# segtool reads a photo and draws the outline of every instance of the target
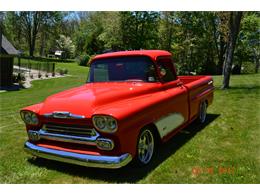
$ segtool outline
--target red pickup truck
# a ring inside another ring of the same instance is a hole
[[[166,141],[194,120],[204,123],[206,119],[206,109],[212,103],[214,89],[212,76],[177,76],[175,68],[172,60],[172,56],[169,52],[160,50],[141,50],[139,51],[126,51],[109,53],[98,55],[91,60],[87,83],[82,86],[67,90],[51,96],[41,103],[23,108],[20,113],[22,118],[25,123],[29,140],[25,142],[25,151],[35,156],[54,160],[91,167],[112,168],[119,168],[134,160],[140,165],[145,165],[153,160],[158,147],[158,143]]]

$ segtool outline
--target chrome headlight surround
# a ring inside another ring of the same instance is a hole
[[[114,117],[106,115],[96,115],[92,117],[92,121],[95,128],[99,131],[107,133],[112,133],[116,132],[118,128],[117,121]]]
[[[34,112],[23,110],[25,111],[21,111],[20,114],[22,119],[26,124],[31,125],[37,125],[39,124],[39,120],[37,116]]]

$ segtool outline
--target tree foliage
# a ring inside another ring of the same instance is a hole
[[[66,58],[72,58],[70,57],[74,56],[75,50],[75,46],[72,41],[71,38],[61,34],[58,40],[56,40],[57,48],[62,51],[64,51],[66,55],[65,54]]]
[[[91,55],[113,50],[162,49],[172,52],[180,74],[222,74],[223,66],[226,58],[226,54],[230,49],[230,28],[231,16],[235,12],[177,12],[129,11],[127,12],[1,12],[2,22],[0,23],[4,33],[13,43],[17,48],[26,51],[31,55],[38,55],[45,56],[49,51],[61,48],[56,40],[60,39],[61,35],[71,40],[66,47],[71,48],[75,47],[74,55],[69,55],[72,57]],[[234,47],[234,57],[231,64],[236,66],[239,73],[245,64],[251,64],[255,66],[255,72],[259,67],[259,12],[245,12],[241,22],[241,27],[237,35],[236,47]]]
[[[57,23],[61,20],[61,13],[59,12],[43,12],[35,11],[31,12],[27,11],[22,11],[20,12],[7,12],[6,14],[5,21],[6,33],[9,39],[13,40],[14,44],[17,48],[21,48],[25,50],[28,50],[30,56],[34,56],[35,49],[37,40],[39,39],[39,33],[43,34],[50,33],[51,29],[51,28],[55,28]]]

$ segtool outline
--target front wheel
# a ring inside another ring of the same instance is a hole
[[[206,119],[207,111],[207,105],[206,101],[203,101],[200,103],[199,112],[198,122],[202,124],[205,123]]]
[[[136,159],[138,164],[141,165],[141,166],[146,165],[151,161],[154,156],[156,145],[156,139],[152,130],[148,128],[144,128],[140,133],[138,138],[137,145],[137,155]]]

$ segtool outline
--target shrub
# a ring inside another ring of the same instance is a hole
[[[187,66],[183,65],[182,65],[175,63],[175,65],[177,72],[178,75],[189,75],[189,72]]]
[[[68,70],[66,69],[57,69],[56,71],[61,75],[67,74],[68,72]]]
[[[59,67],[57,70],[56,68],[56,72],[60,74],[60,76],[62,71]]]
[[[86,55],[78,57],[77,61],[80,66],[87,66],[88,63],[90,59],[90,56],[86,54]]]
[[[243,62],[242,65],[241,69],[241,73],[246,74],[255,73],[255,64],[251,62]]]
[[[38,78],[41,78],[42,76],[40,72],[38,74]]]
[[[65,74],[68,74],[68,69],[63,69],[63,73]]]

